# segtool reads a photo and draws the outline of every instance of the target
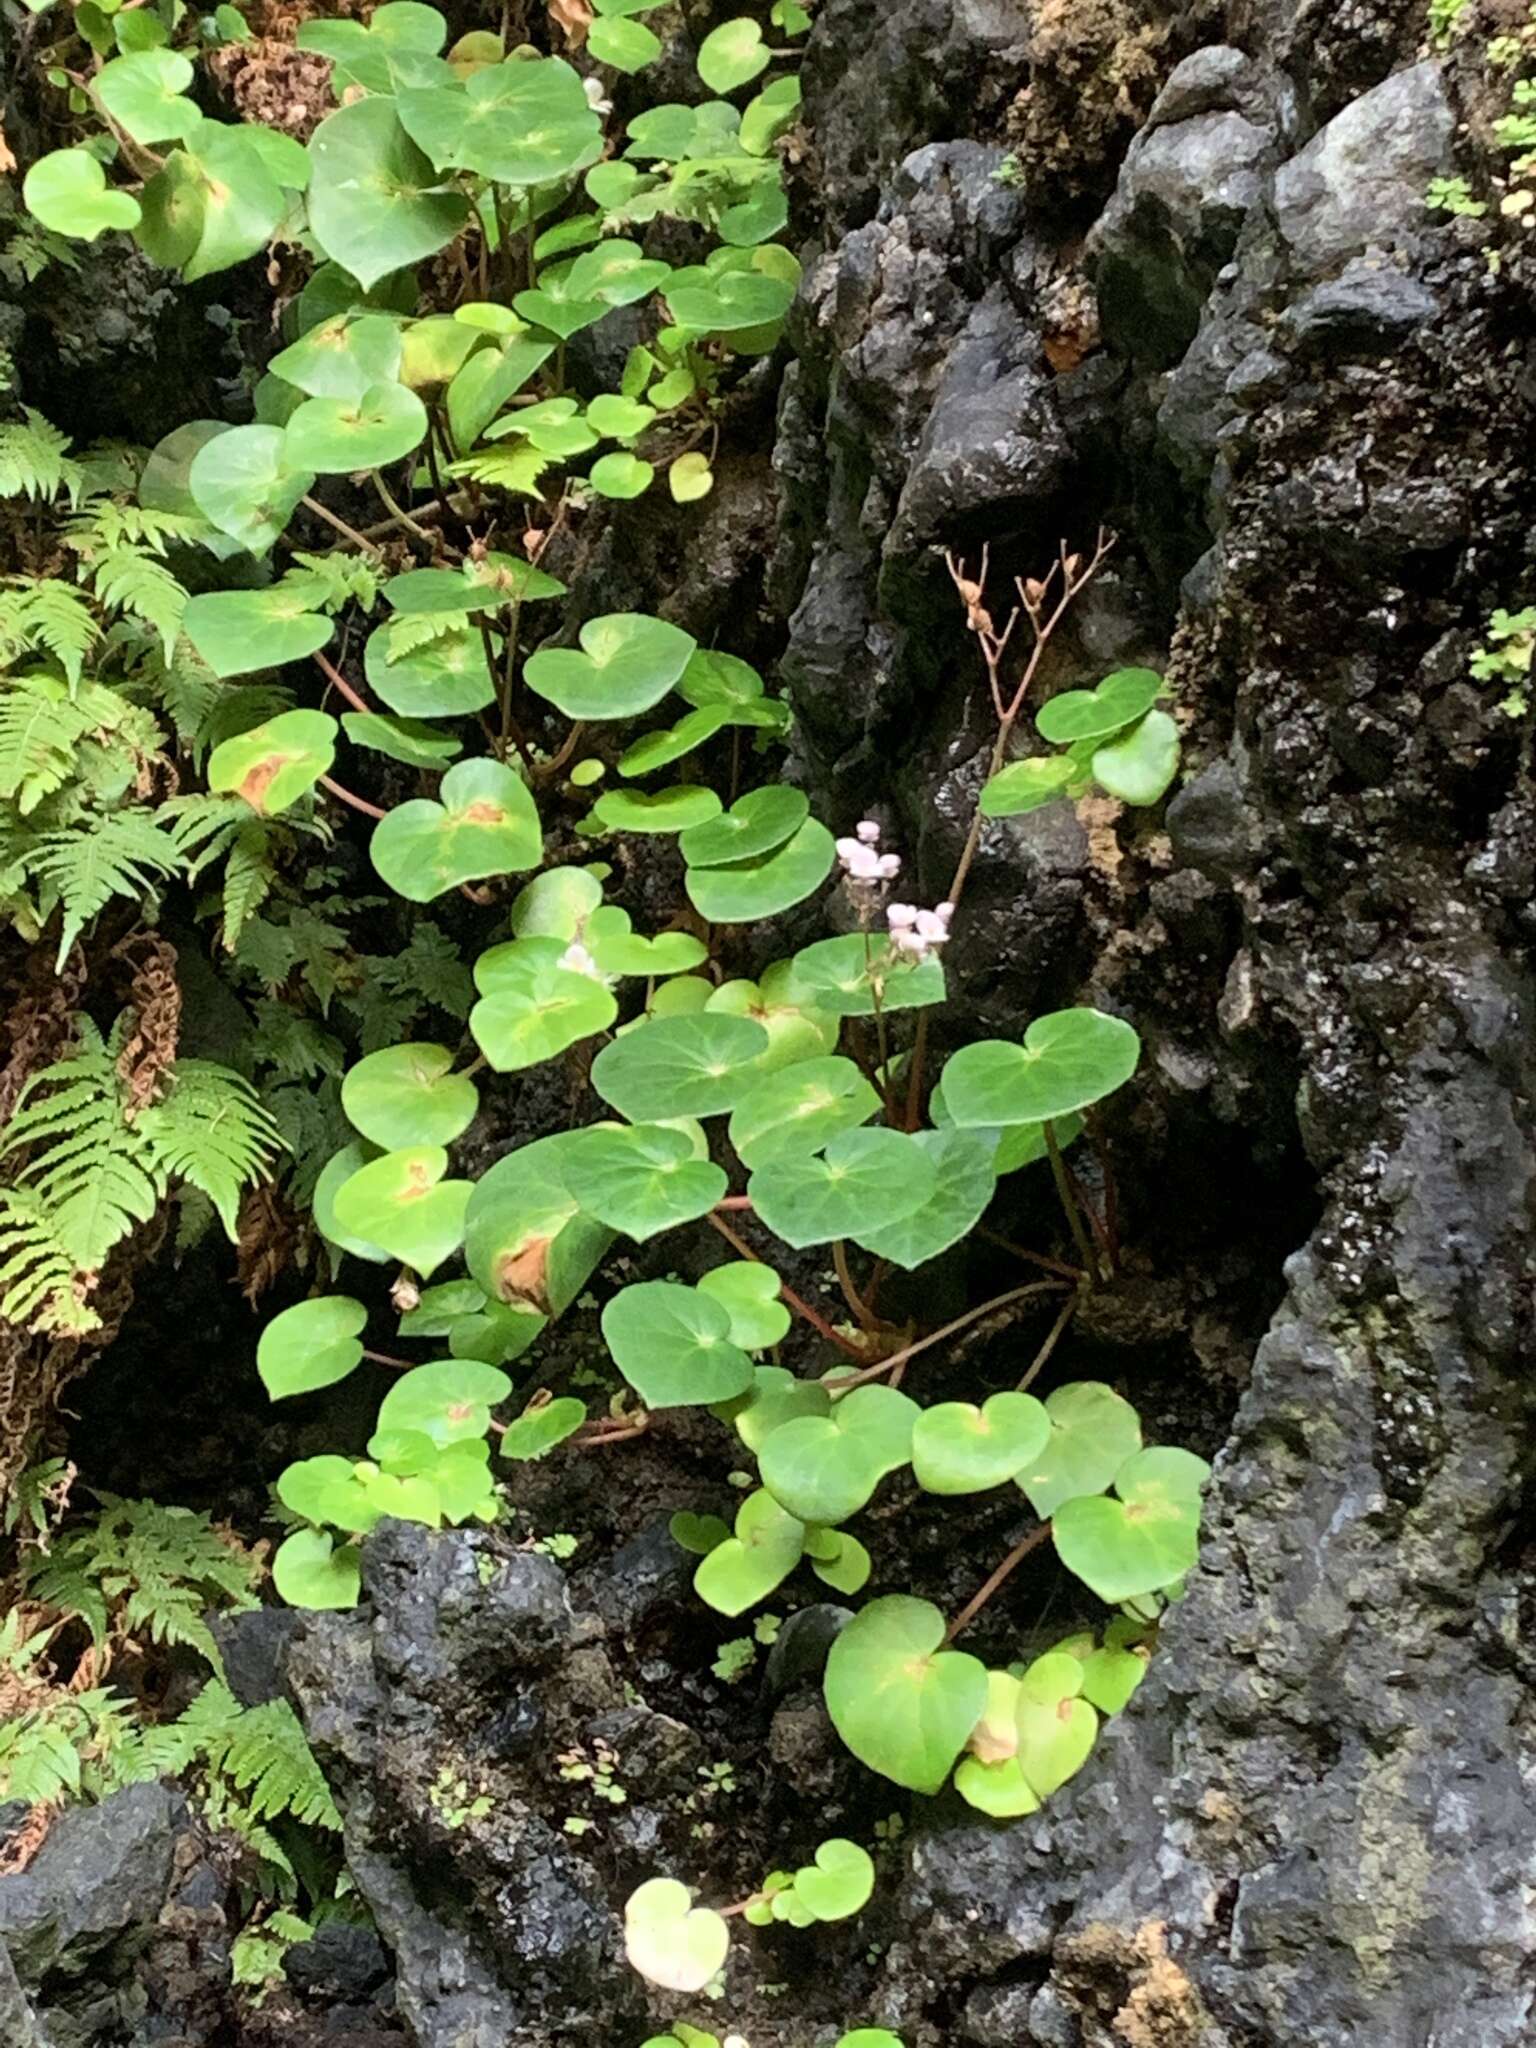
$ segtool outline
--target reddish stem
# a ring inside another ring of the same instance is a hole
[[[788,1307],[814,1328],[826,1339],[851,1358],[862,1361],[865,1354],[857,1345],[845,1337],[780,1278],[779,1283],[780,1296]],[[707,1219],[711,1224],[742,1257],[755,1263],[763,1263],[758,1254],[728,1225],[712,1211]]]
[[[318,779],[320,783],[329,793],[348,806],[376,820],[381,820],[387,815],[386,811],[359,797],[327,775],[322,774]]]
[[[318,652],[312,657],[330,685],[358,711],[370,714],[374,709],[323,653]]]
[[[834,1400],[861,1384],[887,1375],[916,1356],[959,1332],[975,1322],[1017,1301],[1046,1292],[1055,1292],[1061,1283],[1054,1281],[1041,1281],[1010,1291],[983,1304],[859,1373],[840,1380],[830,1390]]]
[[[1050,1534],[1051,1524],[1043,1521],[1013,1548],[951,1623],[944,1638],[944,1645],[949,1646],[971,1624],[990,1601],[1025,1557],[1042,1544]]]

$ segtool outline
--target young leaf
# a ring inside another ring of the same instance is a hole
[[[289,1606],[315,1610],[351,1608],[357,1604],[361,1583],[357,1548],[350,1544],[337,1549],[331,1536],[315,1529],[299,1529],[287,1537],[276,1552],[272,1566],[273,1585],[280,1598]]]
[[[455,1056],[448,1048],[428,1043],[411,1043],[385,1048],[367,1056],[350,1069],[342,1081],[341,1100],[345,1115],[362,1136],[386,1150],[417,1146],[444,1146],[460,1136],[473,1120],[478,1107],[478,1092],[472,1079],[451,1071]]]
[[[1134,1408],[1103,1383],[1083,1381],[1058,1388],[1044,1402],[1051,1426],[1051,1435],[1043,1450],[1016,1475],[1017,1482],[1042,1520],[1052,1517],[1063,1503],[1080,1496],[1100,1494],[1141,1447],[1141,1424]]]
[[[200,125],[204,116],[184,95],[194,76],[194,67],[182,54],[163,48],[151,48],[106,63],[95,78],[95,90],[108,114],[136,142],[151,144],[184,137]]]
[[[408,766],[437,771],[448,765],[462,750],[462,743],[452,736],[439,733],[430,725],[414,719],[389,716],[384,714],[348,712],[342,714],[341,724],[349,739],[358,746],[381,753]]]
[[[956,1126],[964,1128],[1043,1122],[1087,1107],[1115,1091],[1136,1071],[1141,1043],[1132,1025],[1090,1008],[1074,1008],[1039,1017],[1027,1029],[1021,1046],[998,1040],[977,1041],[960,1049],[945,1065],[942,1082],[945,1104]]]
[[[1072,690],[1051,699],[1036,716],[1036,725],[1042,736],[1052,743],[1065,745],[1115,734],[1142,717],[1153,705],[1163,690],[1163,679],[1152,670],[1128,669],[1113,673],[1090,691]]]
[[[1074,761],[1069,755],[1050,755],[1013,761],[990,778],[981,791],[979,808],[987,818],[1004,818],[1028,814],[1063,795],[1076,778],[1078,770]]]
[[[1018,1739],[1017,1759],[1022,1775],[1042,1801],[1079,1770],[1091,1752],[1097,1736],[1098,1716],[1081,1696],[1083,1668],[1078,1658],[1049,1652],[1033,1661],[1020,1680],[1016,1719]]]
[[[27,211],[47,230],[74,239],[93,242],[103,231],[133,229],[141,219],[140,205],[130,193],[109,189],[100,160],[83,148],[70,148],[47,153],[31,166],[24,181],[22,198]]]
[[[749,1493],[736,1516],[734,1534],[711,1545],[695,1573],[693,1585],[700,1598],[716,1611],[734,1618],[769,1597],[797,1565],[804,1551],[805,1527],[765,1490]]]
[[[798,1869],[793,1882],[794,1895],[806,1907],[814,1920],[828,1922],[847,1918],[862,1910],[873,1893],[875,1871],[873,1861],[865,1850],[846,1839],[834,1838],[822,1842],[817,1848],[813,1865]]]
[[[695,1289],[666,1282],[643,1282],[624,1288],[607,1303],[601,1317],[604,1338],[621,1373],[650,1408],[708,1404],[729,1399],[751,1387],[754,1369],[748,1356],[730,1341],[731,1315],[717,1301]]]
[[[781,1301],[779,1277],[771,1268],[761,1262],[740,1260],[715,1268],[700,1277],[697,1287],[725,1307],[730,1317],[730,1340],[746,1351],[758,1350],[779,1343],[790,1329],[791,1314]]]
[[[1039,1400],[1028,1394],[1004,1392],[992,1396],[980,1407],[961,1401],[944,1402],[922,1411],[914,1427],[912,1453],[913,1474],[924,1491],[944,1496],[982,1492],[1005,1483],[1037,1458],[1049,1440],[1051,1424],[1046,1410]]]
[[[428,902],[461,884],[532,868],[542,855],[542,833],[531,794],[514,770],[488,757],[457,763],[443,775],[439,801],[418,798],[395,808],[374,828],[369,853],[380,877],[410,902]]]
[[[767,68],[770,58],[759,24],[749,17],[740,17],[717,26],[705,37],[698,50],[697,67],[701,79],[714,93],[726,94],[749,82]]]
[[[797,1249],[897,1224],[929,1202],[937,1187],[937,1170],[929,1153],[908,1134],[878,1128],[845,1130],[829,1141],[822,1157],[775,1157],[753,1170],[747,1189],[763,1225]]]
[[[368,1320],[365,1306],[350,1297],[327,1297],[303,1301],[280,1313],[265,1327],[257,1348],[257,1368],[270,1397],[275,1400],[315,1390],[338,1382],[350,1374],[362,1357],[363,1346],[356,1340]]]
[[[1062,1561],[1100,1597],[1111,1604],[1160,1590],[1191,1572],[1197,1560],[1202,1488],[1210,1472],[1205,1461],[1181,1449],[1156,1447],[1139,1452],[1121,1466],[1113,1481],[1118,1500],[1099,1495],[1064,1500],[1053,1517],[1053,1539]]]
[[[573,1397],[561,1397],[529,1408],[508,1426],[501,1439],[500,1454],[510,1461],[525,1462],[540,1459],[570,1437],[584,1424],[587,1414],[585,1403]]]
[[[688,1888],[673,1880],[658,1878],[642,1884],[628,1899],[625,1910],[625,1946],[627,1959],[641,1976],[666,1989],[689,1994],[702,1990],[723,1967],[729,1948],[729,1927],[716,1912],[692,1906]]]
[[[696,1158],[690,1139],[678,1129],[656,1123],[623,1127],[594,1127],[577,1134],[563,1166],[565,1184],[585,1212],[622,1234],[643,1242],[663,1230],[707,1214],[728,1189],[726,1173],[707,1159]]]
[[[560,964],[565,949],[558,940],[529,937],[492,948],[475,962],[476,985],[484,992],[470,1013],[470,1031],[490,1064],[499,1072],[517,1071],[554,1058],[569,1047],[610,1027],[617,1016],[617,1005],[605,983],[591,974]]]
[[[987,1672],[981,1662],[965,1653],[941,1649],[946,1624],[940,1610],[926,1601],[896,1594],[871,1602],[842,1630],[830,1648],[824,1682],[826,1703],[836,1729],[849,1748],[869,1767],[907,1788],[934,1796],[940,1790],[987,1702]]]
[[[1158,802],[1170,786],[1178,770],[1181,742],[1177,725],[1167,713],[1156,709],[1149,711],[1137,724],[1093,752],[1091,763],[1093,776],[1109,794],[1132,806],[1148,806]]]

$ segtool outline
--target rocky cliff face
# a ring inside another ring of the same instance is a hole
[[[953,960],[973,1031],[1088,997],[1133,1016],[1149,1047],[1145,1080],[1111,1136],[1140,1264],[1083,1338],[1218,1452],[1202,1564],[1138,1700],[1044,1817],[1000,1830],[932,1814],[916,1823],[860,1935],[766,1954],[789,1988],[730,2014],[757,2048],[810,2048],[865,2011],[918,2048],[1510,2048],[1533,2038],[1530,1442],[1533,1185],[1531,888],[1536,836],[1529,739],[1467,670],[1488,612],[1531,596],[1532,303],[1516,232],[1428,211],[1427,184],[1456,169],[1482,176],[1478,37],[1512,12],[1488,0],[1456,62],[1426,55],[1418,1],[826,0],[810,40],[798,186],[808,271],[777,403],[771,508],[761,459],[722,491],[702,571],[675,601],[689,623],[750,592],[798,712],[804,773],[837,825],[884,805],[933,897],[948,879],[982,770],[988,715],[941,553],[990,547],[996,574],[1025,573],[1108,525],[1118,549],[1058,658],[1062,675],[1133,659],[1168,667],[1190,771],[1162,818],[1052,809],[990,828]],[[371,1613],[301,1630],[286,1677],[339,1789],[354,1873],[396,1961],[400,2012],[422,2048],[522,2048],[641,2038],[645,2006],[615,1956],[615,1867],[540,1811],[528,1773],[552,1743],[608,1744],[646,1788],[615,1835],[624,1857],[653,1854],[706,1753],[686,1711],[636,1709],[624,1677],[664,1664],[688,1601],[677,1559],[646,1538],[572,1593],[543,1559],[496,1560],[479,1537],[388,1531],[371,1545]],[[805,1685],[822,1621],[803,1628],[758,1706],[781,1816],[857,1798]],[[492,1775],[496,1815],[443,1837],[428,1788],[470,1756]]]

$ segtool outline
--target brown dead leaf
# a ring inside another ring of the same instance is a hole
[[[593,9],[587,0],[546,0],[549,17],[562,29],[568,48],[577,49],[585,44],[593,16]]]

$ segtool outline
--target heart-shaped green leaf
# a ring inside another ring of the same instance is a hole
[[[316,1529],[299,1529],[290,1534],[277,1550],[272,1563],[273,1586],[281,1599],[290,1606],[312,1610],[347,1609],[357,1605],[362,1581],[356,1546],[350,1545],[337,1549],[331,1536]]]
[[[1116,733],[1140,718],[1152,707],[1163,690],[1163,679],[1150,669],[1128,669],[1114,672],[1092,690],[1077,690],[1058,695],[1041,708],[1035,722],[1042,736],[1054,744],[1067,745]]]
[[[632,932],[628,914],[617,906],[603,906],[589,915],[582,937],[599,971],[607,975],[664,977],[688,971],[707,959],[707,947],[689,934],[673,930],[650,939]]]
[[[561,1314],[579,1294],[612,1241],[612,1232],[583,1215],[564,1187],[561,1166],[573,1133],[561,1133],[523,1146],[499,1159],[478,1181],[466,1217],[465,1257],[470,1272],[490,1297],[536,1318]]]
[[[728,1616],[740,1615],[770,1596],[797,1565],[804,1551],[805,1526],[763,1489],[749,1494],[736,1515],[734,1535],[711,1547],[694,1574],[694,1588],[707,1605]]]
[[[511,925],[518,937],[552,937],[568,944],[580,936],[591,913],[602,903],[602,881],[587,869],[568,866],[545,870],[533,878],[512,902]]]
[[[209,757],[207,772],[210,791],[235,793],[262,815],[277,815],[313,788],[318,778],[328,772],[334,758],[335,720],[323,713],[305,710],[286,712],[218,745]]]
[[[1087,1701],[1081,1697],[1082,1665],[1075,1657],[1049,1652],[1033,1661],[1020,1679],[1016,1721],[1018,1737],[1017,1763],[1030,1787],[1042,1801],[1074,1775],[1091,1754],[1098,1732],[1098,1717]]]
[[[946,1626],[940,1610],[928,1602],[899,1594],[870,1602],[836,1637],[829,1652],[824,1684],[827,1708],[842,1740],[868,1767],[910,1789],[934,1796],[940,1790],[986,1704],[987,1672],[978,1660],[962,1652],[941,1649]]]
[[[927,1204],[937,1188],[937,1170],[929,1153],[908,1134],[878,1128],[846,1130],[829,1141],[822,1157],[778,1156],[753,1170],[747,1190],[764,1225],[796,1249],[895,1225]]]
[[[349,1297],[327,1297],[303,1301],[277,1315],[264,1329],[257,1350],[257,1368],[270,1397],[275,1400],[325,1387],[346,1378],[362,1358],[363,1347],[357,1340],[368,1319],[364,1305]]]
[[[862,1224],[854,1234],[857,1242],[870,1252],[905,1270],[913,1270],[967,1237],[989,1205],[996,1188],[995,1146],[991,1133],[948,1130],[915,1133],[914,1140],[932,1162],[936,1177],[933,1192],[920,1208],[893,1223],[872,1228]]]
[[[560,1397],[529,1408],[507,1427],[500,1441],[501,1456],[511,1461],[524,1462],[542,1458],[582,1427],[587,1417],[586,1403],[572,1397]]]
[[[1077,770],[1072,757],[1064,755],[1049,755],[1012,762],[987,781],[981,792],[980,807],[983,815],[990,818],[1004,818],[1028,814],[1063,796],[1076,778]]]
[[[725,707],[704,707],[689,712],[670,729],[645,735],[621,756],[617,765],[621,774],[632,777],[647,775],[683,757],[705,742],[731,721]],[[702,825],[688,829],[704,830]]]
[[[743,1164],[754,1170],[771,1160],[813,1154],[842,1132],[864,1125],[881,1108],[879,1095],[852,1061],[837,1056],[806,1060],[764,1076],[743,1098],[731,1116],[729,1138]]]
[[[920,964],[895,951],[884,938],[871,934],[854,933],[817,942],[801,950],[789,965],[789,993],[796,1000],[837,1016],[864,1016],[932,1005],[946,1000],[945,975],[936,953]]]
[[[346,735],[354,744],[417,768],[438,771],[447,766],[462,750],[462,742],[418,720],[388,716],[382,713],[342,713],[341,723]]]
[[[428,257],[454,239],[468,218],[468,202],[455,190],[442,183],[397,116],[394,100],[372,95],[342,107],[322,122],[308,144],[314,169],[308,193],[309,224],[323,251],[368,289],[386,275]]]
[[[388,1264],[391,1255],[382,1248],[347,1232],[334,1214],[335,1192],[375,1155],[372,1149],[358,1140],[337,1151],[325,1164],[316,1180],[312,1202],[315,1225],[326,1241],[340,1253],[349,1253],[370,1263]],[[333,1272],[339,1264],[339,1259],[333,1262]]]
[[[1104,1644],[1096,1645],[1092,1636],[1071,1639],[1057,1648],[1078,1655],[1083,1666],[1082,1695],[1106,1717],[1122,1711],[1147,1673],[1149,1654],[1140,1641],[1136,1625],[1119,1617],[1106,1628]]]
[[[793,1892],[815,1920],[829,1922],[851,1917],[867,1904],[873,1892],[875,1871],[873,1861],[864,1849],[840,1837],[821,1842],[815,1853],[814,1864],[796,1871]]]
[[[200,120],[144,188],[138,240],[152,259],[194,281],[228,268],[263,249],[288,212],[288,197],[269,163],[273,144],[284,140],[257,128]]]
[[[593,816],[608,830],[661,834],[678,833],[716,817],[722,809],[720,798],[709,788],[687,785],[675,785],[655,793],[618,789],[607,792],[596,801]]]
[[[831,1395],[826,1385],[819,1381],[801,1379],[782,1367],[760,1366],[755,1369],[753,1385],[745,1395],[723,1405],[716,1411],[721,1419],[732,1422],[743,1444],[756,1455],[773,1431],[787,1422],[806,1416],[825,1417],[832,1413]]]
[[[370,844],[371,859],[382,879],[410,902],[427,902],[461,884],[535,867],[542,854],[542,835],[533,799],[517,774],[504,764],[486,757],[454,764],[443,776],[439,801],[418,798],[395,808],[375,827]]]
[[[794,298],[795,287],[786,280],[758,272],[724,270],[711,273],[696,269],[676,272],[665,288],[666,302],[673,321],[680,327],[703,333],[726,333],[769,326],[783,318]]]
[[[397,96],[400,118],[407,132],[438,166],[465,169],[503,185],[526,187],[559,183],[595,160],[601,152],[601,123],[586,96],[579,75],[561,58],[517,58],[475,71],[462,86],[401,90]]]
[[[1101,1382],[1083,1382],[1063,1386],[1048,1396],[1044,1404],[1051,1424],[1051,1436],[1040,1454],[1017,1474],[1017,1482],[1042,1520],[1052,1517],[1062,1504],[1076,1497],[1101,1494],[1141,1446],[1141,1426],[1134,1407]]]
[[[357,317],[343,313],[317,324],[270,361],[269,370],[309,396],[356,402],[372,387],[393,383],[399,371],[403,347],[399,322],[377,313]]]
[[[310,397],[294,411],[285,430],[287,460],[291,466],[324,474],[340,474],[383,467],[403,458],[418,446],[427,433],[427,412],[418,395],[397,382],[371,385],[359,398]]]
[[[912,1455],[914,1475],[923,1490],[942,1496],[982,1492],[1005,1483],[1039,1456],[1050,1436],[1050,1420],[1042,1403],[1030,1394],[1003,1392],[993,1395],[981,1406],[958,1401],[940,1403],[921,1412],[914,1429]]]
[[[708,1404],[729,1399],[751,1387],[754,1372],[749,1356],[730,1341],[731,1317],[719,1302],[695,1289],[667,1282],[644,1282],[624,1288],[607,1303],[601,1317],[604,1338],[621,1373],[650,1408]]]
[[[70,238],[93,242],[103,231],[133,229],[142,218],[139,203],[131,194],[109,189],[100,160],[84,149],[72,148],[51,152],[34,162],[23,183],[23,202],[28,212],[47,230]]]
[[[821,1581],[836,1591],[851,1596],[863,1590],[872,1573],[872,1560],[869,1552],[859,1540],[844,1531],[824,1532],[834,1546],[825,1554],[812,1555],[812,1570]]]
[[[758,22],[748,17],[739,17],[720,25],[707,34],[698,50],[697,65],[699,76],[712,92],[726,94],[757,77],[768,65],[770,58]]]
[[[1091,762],[1093,776],[1109,794],[1132,806],[1148,806],[1157,803],[1172,784],[1180,761],[1180,736],[1176,722],[1164,711],[1153,709],[1127,731],[1094,751]]]
[[[1013,1819],[1038,1811],[1041,1802],[1026,1779],[1015,1755],[990,1762],[969,1754],[955,1767],[954,1788],[969,1805],[995,1819]]]
[[[110,61],[97,74],[93,87],[107,113],[134,140],[146,145],[184,137],[204,120],[199,108],[184,96],[194,77],[194,66],[181,54],[165,48],[151,48]]]
[[[759,858],[786,844],[805,823],[810,805],[803,791],[780,785],[768,785],[747,793],[722,814],[686,830],[678,844],[689,867],[713,867]],[[691,717],[723,716],[726,707],[704,707]]]
[[[742,148],[752,156],[766,157],[780,134],[793,125],[802,97],[800,79],[792,75],[772,81],[744,108],[739,136]]]
[[[595,1127],[579,1133],[564,1162],[565,1184],[585,1212],[621,1233],[643,1242],[663,1230],[707,1214],[728,1189],[726,1172],[708,1160],[697,1158],[688,1136],[671,1126],[647,1124],[619,1128]]]
[[[517,330],[516,336],[472,356],[455,377],[447,393],[446,404],[450,433],[456,451],[468,452],[510,398],[522,389],[554,351],[554,344],[545,337],[533,337],[532,330],[509,314]]]
[[[625,1909],[625,1950],[630,1965],[647,1980],[671,1991],[689,1994],[703,1990],[723,1967],[729,1950],[729,1926],[716,1912],[692,1905],[688,1888],[673,1880],[657,1878],[644,1883],[630,1896]]]
[[[692,1554],[704,1557],[730,1538],[731,1529],[719,1516],[682,1511],[672,1515],[669,1521],[669,1531],[674,1542]]]
[[[216,527],[254,554],[263,553],[280,536],[291,514],[315,481],[314,473],[293,470],[287,465],[284,431],[269,426],[236,427],[208,441],[195,455],[188,473],[188,486],[200,512]]]
[[[804,900],[825,882],[836,858],[832,834],[817,820],[808,817],[786,843],[755,860],[710,866],[690,866],[684,880],[689,899],[701,915],[713,923],[745,923],[776,915]]]
[[[490,1409],[508,1396],[512,1384],[506,1373],[471,1359],[429,1363],[403,1374],[390,1388],[378,1411],[379,1430],[419,1431],[441,1446],[485,1436],[490,1420]]]
[[[628,18],[605,18],[600,16],[590,24],[587,41],[589,52],[597,61],[629,74],[640,70],[660,54],[663,46],[659,38],[642,23]]]
[[[1120,1466],[1113,1483],[1119,1499],[1085,1495],[1063,1501],[1053,1517],[1053,1537],[1061,1560],[1101,1598],[1112,1604],[1160,1590],[1191,1572],[1197,1560],[1202,1487],[1209,1475],[1209,1466],[1194,1454],[1175,1448],[1154,1447],[1137,1453]]]
[[[780,1279],[771,1267],[756,1261],[742,1260],[728,1263],[703,1274],[697,1283],[699,1290],[724,1305],[731,1319],[730,1340],[746,1351],[758,1350],[779,1343],[791,1327],[791,1315],[780,1298]]]
[[[1083,1109],[1111,1094],[1134,1074],[1140,1056],[1140,1040],[1132,1025],[1090,1008],[1073,1008],[1038,1018],[1028,1027],[1021,1046],[999,1040],[980,1040],[964,1047],[945,1064],[942,1083],[945,1103],[956,1126],[963,1128],[1043,1122]]]
[[[591,1083],[602,1099],[633,1123],[679,1116],[704,1117],[731,1111],[757,1079],[754,1062],[768,1048],[768,1033],[747,1018],[707,1013],[649,1020],[602,1050],[592,1068]]]
[[[974,1127],[974,1134],[986,1140],[993,1148],[993,1168],[998,1177],[1047,1158],[1049,1150],[1044,1124],[1019,1124],[993,1127]],[[1085,1126],[1082,1117],[1075,1113],[1051,1122],[1058,1148],[1063,1153],[1081,1134]],[[930,1114],[938,1128],[950,1130],[954,1128],[940,1084],[936,1084],[930,1095]]]
[[[367,1487],[355,1461],[331,1454],[295,1462],[286,1468],[277,1482],[278,1497],[292,1512],[316,1524],[336,1527],[357,1534],[366,1534],[381,1517],[381,1510],[369,1499]]]
[[[529,937],[488,950],[475,964],[476,981],[483,994],[470,1013],[470,1031],[491,1065],[500,1072],[518,1071],[555,1057],[569,1047],[610,1027],[617,1015],[617,1005],[603,980],[560,963],[565,949],[558,940]]]
[[[679,679],[697,645],[692,637],[669,623],[639,614],[621,613],[590,619],[580,628],[580,649],[543,649],[528,658],[524,672],[528,687],[572,719],[603,720],[634,716],[656,704]]]
[[[327,644],[333,635],[333,622],[309,609],[309,597],[299,590],[280,582],[262,590],[201,593],[189,598],[182,617],[182,628],[208,667],[221,679],[302,660]]]
[[[802,1060],[834,1052],[841,1030],[838,1019],[817,1008],[796,1000],[791,988],[791,962],[777,962],[764,970],[760,982],[736,981],[724,983],[707,997],[706,1008],[712,1013],[746,1017],[762,1026],[770,1042],[759,1062],[760,1071],[776,1070]]]
[[[642,495],[653,481],[655,472],[652,464],[628,451],[613,451],[599,458],[588,472],[587,482],[599,495],[617,501],[627,501]]]
[[[497,694],[479,633],[470,626],[443,634],[397,658],[391,658],[390,627],[378,626],[366,642],[364,661],[366,678],[383,702],[398,714],[423,718],[460,716],[483,709]]]
[[[469,1127],[478,1109],[478,1090],[465,1074],[451,1072],[455,1055],[443,1045],[410,1043],[382,1049],[365,1057],[350,1069],[342,1081],[341,1099],[344,1112],[361,1135],[387,1150],[449,1144]]]
[[[769,1431],[759,1448],[759,1467],[764,1484],[786,1509],[807,1523],[834,1527],[867,1505],[881,1479],[908,1462],[918,1406],[899,1391],[877,1384],[856,1388],[824,1415],[800,1415]]]
[[[392,1151],[362,1167],[336,1190],[333,1209],[344,1229],[385,1250],[425,1278],[458,1249],[464,1238],[465,1209],[474,1184],[467,1181],[442,1179],[448,1164],[446,1151],[436,1146],[415,1146]]]

